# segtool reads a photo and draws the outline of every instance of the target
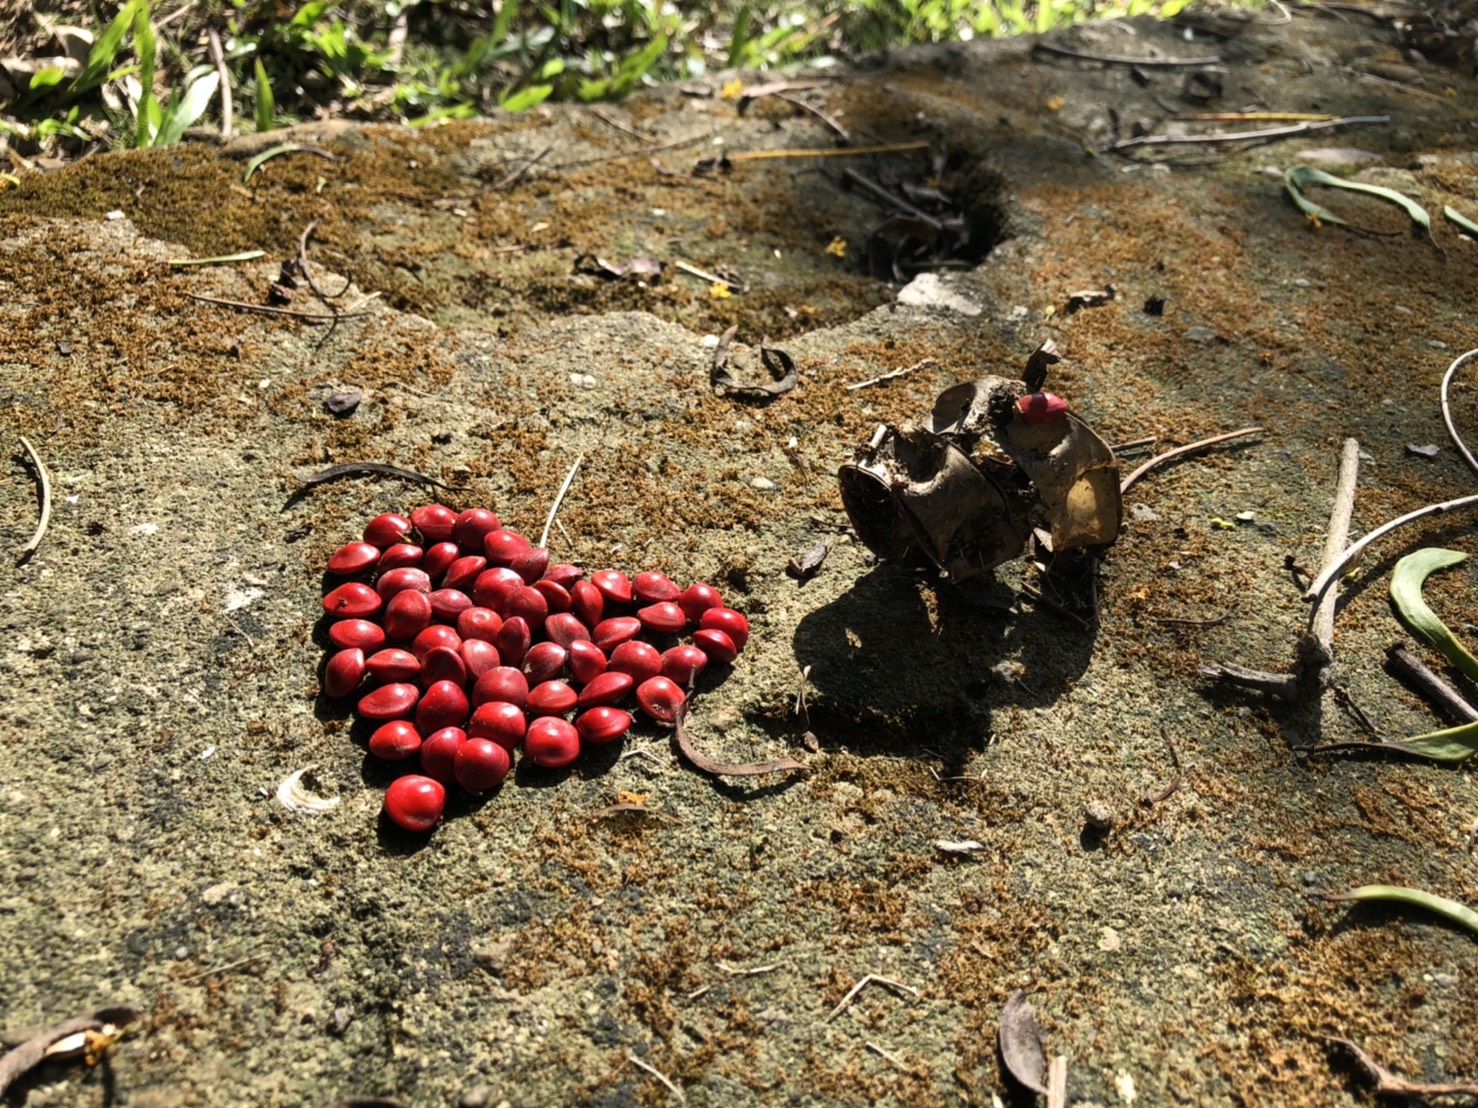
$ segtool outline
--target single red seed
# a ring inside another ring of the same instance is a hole
[[[1047,424],[1062,418],[1069,410],[1069,404],[1057,395],[1046,392],[1039,392],[1023,396],[1017,400],[1017,408],[1026,422],[1035,425]]]
[[[604,610],[604,596],[597,587],[588,581],[580,580],[571,585],[569,589],[571,599],[570,610],[585,626],[592,627],[601,620]]]
[[[595,744],[606,744],[621,738],[629,729],[632,723],[632,716],[624,710],[607,706],[598,706],[582,712],[575,720],[576,729],[583,740]]]
[[[545,634],[554,642],[568,649],[574,641],[590,641],[590,633],[586,626],[572,614],[567,612],[558,612],[547,616],[543,625]]]
[[[657,571],[645,571],[637,575],[632,582],[634,593],[637,599],[648,604],[664,601],[674,601],[681,593],[676,584],[666,575]]]
[[[386,548],[380,555],[376,563],[376,571],[382,573],[392,569],[407,567],[420,568],[423,559],[424,551],[422,547],[409,544],[398,544]]]
[[[537,643],[529,649],[520,666],[532,686],[556,677],[563,671],[569,654],[564,647],[555,642],[546,642]]]
[[[366,672],[364,651],[359,648],[347,648],[334,653],[328,660],[325,667],[323,689],[326,695],[336,699],[349,696],[359,686]]]
[[[659,634],[674,634],[682,630],[687,622],[687,617],[679,606],[671,601],[660,601],[639,609],[636,614],[642,625],[647,631]]]
[[[431,579],[424,571],[416,567],[394,568],[379,575],[374,586],[383,599],[388,600],[400,592],[411,590],[427,594],[431,592]]]
[[[424,775],[444,785],[450,785],[455,779],[455,760],[459,751],[469,740],[465,731],[456,726],[448,726],[426,735],[419,750],[421,771]]]
[[[634,617],[614,617],[603,620],[595,625],[591,634],[591,640],[609,655],[614,648],[635,638],[642,628],[642,622]]]
[[[701,629],[693,634],[694,645],[703,652],[711,663],[721,665],[733,664],[740,652],[727,632],[715,629]]]
[[[530,714],[539,716],[562,715],[575,707],[578,701],[578,695],[573,688],[563,681],[557,680],[547,680],[530,688],[526,706]]]
[[[372,733],[368,741],[369,753],[385,761],[401,761],[413,756],[419,751],[422,741],[420,734],[412,723],[406,720],[393,720],[383,724]]]
[[[409,518],[424,540],[430,543],[439,543],[452,540],[458,516],[452,510],[441,504],[431,504],[419,507],[412,511]]]
[[[522,617],[530,628],[541,627],[549,613],[547,601],[541,593],[529,586],[521,586],[512,593],[507,602],[504,614],[508,617]]]
[[[406,718],[414,711],[421,693],[416,685],[398,682],[384,685],[372,691],[359,700],[356,710],[360,717],[375,722]]]
[[[366,526],[363,535],[364,541],[382,549],[406,540],[412,529],[411,521],[402,515],[386,513],[373,518]]]
[[[467,666],[462,656],[459,643],[457,648],[439,646],[427,652],[421,660],[420,684],[428,688],[437,682],[446,681],[454,683],[459,687],[465,687],[468,675]]]
[[[591,582],[607,601],[617,603],[630,603],[634,597],[632,584],[625,574],[615,568],[594,572],[591,577]]]
[[[357,647],[369,652],[379,648],[386,640],[386,633],[378,624],[362,619],[343,619],[329,625],[328,636],[333,645],[340,648]]]
[[[584,573],[583,567],[569,563],[549,565],[544,572],[542,579],[555,583],[568,590],[583,577]]]
[[[647,679],[636,688],[636,697],[639,705],[646,714],[656,721],[670,724],[675,722],[677,713],[685,698],[682,690],[670,679],[661,675]]]
[[[511,560],[510,567],[519,574],[526,583],[532,584],[542,578],[549,564],[549,550],[544,547],[531,547]]]
[[[468,740],[456,753],[454,768],[456,781],[463,787],[472,791],[484,791],[496,788],[501,784],[512,766],[508,751],[498,744],[486,739],[477,738]]]
[[[347,543],[332,555],[327,562],[328,573],[344,576],[351,575],[366,571],[375,565],[381,555],[380,549],[372,544],[360,541]]]
[[[411,652],[422,662],[430,651],[439,647],[447,647],[458,651],[462,640],[453,627],[441,624],[432,624],[416,635],[411,642]]]
[[[547,768],[559,768],[571,764],[579,756],[580,744],[579,733],[573,725],[558,716],[546,716],[532,721],[529,725],[524,742],[525,756],[536,765]]]
[[[445,581],[441,579],[461,555],[459,546],[452,542],[439,542],[427,548],[420,567],[445,588]]]
[[[523,586],[522,578],[506,567],[494,567],[478,574],[474,582],[471,594],[475,604],[494,610],[501,616],[506,614],[506,606],[509,598],[515,590]]]
[[[494,641],[504,665],[519,666],[533,643],[529,624],[523,617],[511,616],[505,620]]]
[[[706,583],[693,583],[679,595],[676,602],[685,614],[689,623],[696,624],[705,610],[723,606],[722,598],[718,591]]]
[[[367,672],[375,679],[382,682],[415,682],[420,675],[421,669],[421,661],[408,651],[395,648],[386,648],[376,652],[368,657],[365,664]]]
[[[385,812],[389,819],[403,829],[417,833],[431,831],[440,820],[445,807],[445,788],[438,782],[422,775],[407,775],[392,782],[385,795]]]
[[[392,597],[386,607],[383,619],[386,633],[390,638],[400,641],[413,639],[429,626],[433,617],[433,608],[428,594],[412,590],[405,590]]]
[[[579,685],[585,685],[606,671],[607,661],[606,654],[587,639],[577,639],[567,644],[568,658],[566,664],[574,681]]]
[[[459,557],[448,566],[441,583],[442,588],[453,588],[463,592],[469,592],[474,589],[476,581],[486,568],[487,560],[478,554]]]
[[[511,567],[511,563],[531,549],[529,540],[517,532],[506,529],[499,529],[486,534],[483,539],[483,550],[491,564]]]
[[[580,708],[587,708],[599,706],[612,706],[618,703],[634,688],[636,683],[630,674],[608,670],[585,685],[579,694],[577,702]]]
[[[571,595],[566,588],[546,578],[535,581],[531,587],[544,597],[550,613],[569,612],[572,605]]]
[[[464,592],[451,588],[435,589],[429,594],[429,598],[434,618],[442,622],[455,624],[459,615],[464,611],[474,607],[471,598]]]
[[[501,665],[501,660],[496,648],[491,642],[473,638],[464,638],[460,650],[468,675],[468,680],[474,682],[489,670]]]
[[[608,669],[628,673],[633,677],[638,685],[649,678],[657,676],[661,670],[661,655],[652,645],[641,641],[632,641],[619,644],[614,650],[609,652]]]
[[[493,642],[503,623],[502,617],[491,609],[480,607],[472,607],[465,610],[458,615],[456,623],[458,631],[464,639],[477,639]]]
[[[467,720],[471,710],[468,697],[461,683],[443,680],[430,685],[416,706],[416,725],[424,735],[448,727],[461,727]]]
[[[337,587],[324,596],[322,603],[325,610],[329,615],[340,618],[353,618],[360,619],[374,615],[380,610],[383,600],[379,593],[368,585],[358,582],[348,582]]]
[[[472,702],[479,707],[487,703],[500,701],[512,704],[521,709],[526,706],[529,687],[527,679],[521,670],[504,664],[488,671],[480,677],[473,688]]]
[[[518,705],[504,701],[491,701],[478,706],[474,712],[467,729],[469,736],[491,740],[511,752],[523,741],[527,727],[525,715]]]
[[[738,651],[743,650],[749,638],[750,628],[748,621],[740,612],[729,608],[713,608],[701,613],[698,626],[702,629],[710,629],[722,631],[727,634]]]
[[[669,649],[662,654],[662,675],[667,677],[682,688],[689,688],[708,663],[708,656],[699,648],[690,644],[680,644]]]
[[[498,530],[502,525],[497,515],[488,509],[475,508],[463,511],[455,519],[453,538],[465,549],[481,554],[483,539],[486,534]]]

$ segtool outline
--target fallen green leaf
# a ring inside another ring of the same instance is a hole
[[[1391,598],[1400,616],[1410,629],[1444,654],[1450,662],[1470,678],[1478,681],[1478,660],[1465,648],[1427,605],[1422,596],[1422,587],[1427,577],[1435,571],[1459,564],[1467,559],[1466,553],[1442,548],[1425,548],[1401,558],[1394,569],[1390,589]]]
[[[1393,901],[1420,907],[1441,915],[1478,935],[1478,912],[1458,902],[1420,890],[1401,886],[1368,885],[1355,888],[1342,893],[1325,894],[1323,898],[1332,901]]]
[[[1429,238],[1432,234],[1430,218],[1425,209],[1405,195],[1392,189],[1343,179],[1308,166],[1296,165],[1285,171],[1285,186],[1296,206],[1302,211],[1320,221],[1345,226],[1355,226],[1307,198],[1302,191],[1309,184],[1321,185],[1363,193],[1387,200],[1403,208],[1414,222],[1425,231]]]
[[[1461,762],[1478,752],[1478,723],[1470,723],[1455,727],[1385,744],[1404,752],[1443,762]]]
[[[1467,233],[1474,236],[1478,236],[1478,224],[1463,215],[1450,206],[1444,206],[1443,213],[1446,218]]]
[[[176,267],[184,267],[226,264],[253,260],[264,256],[265,250],[252,250],[234,254],[202,258],[192,258],[168,259],[168,265]]]
[[[288,143],[273,147],[253,157],[248,162],[244,177],[244,183],[249,183],[252,177],[259,168],[269,160],[284,155],[300,151],[304,148],[300,144]]]

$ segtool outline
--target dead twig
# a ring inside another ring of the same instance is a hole
[[[118,1036],[124,1028],[142,1017],[141,1010],[130,1005],[120,1005],[101,1008],[93,1012],[60,1023],[34,1036],[0,1057],[0,1095],[4,1095],[14,1083],[45,1059],[49,1050],[57,1043],[79,1033],[97,1033],[110,1041]]]
[[[1378,527],[1348,547],[1334,563],[1324,567],[1305,595],[1305,600],[1318,601],[1332,583],[1343,574],[1347,566],[1369,546],[1399,528],[1420,519],[1478,505],[1478,495],[1469,495],[1440,503],[1427,505]]]
[[[1398,677],[1403,678],[1420,694],[1453,719],[1464,722],[1478,722],[1478,708],[1474,708],[1465,697],[1429,668],[1399,642],[1389,646],[1386,651],[1389,667]]]
[[[451,486],[412,470],[384,463],[368,462],[352,462],[332,466],[300,480],[305,487],[310,487],[350,476],[369,475],[390,476],[450,491],[464,491],[467,486]]]
[[[344,319],[364,317],[371,315],[368,311],[350,311],[333,314],[321,314],[256,304],[186,292],[185,295],[193,300],[255,313],[293,318],[312,323],[336,323]]]
[[[1120,494],[1124,494],[1152,469],[1176,459],[1202,452],[1227,441],[1263,432],[1265,428],[1254,426],[1216,436],[1179,447],[1156,456],[1148,460],[1121,481]]]
[[[1029,584],[1022,584],[1021,592],[1035,602],[1042,605],[1077,624],[1083,631],[1092,630],[1092,624],[1057,602],[1047,597],[1039,590]]]
[[[880,985],[902,995],[906,995],[916,998],[920,995],[918,989],[898,981],[874,974],[868,973],[853,986],[826,1018],[825,1022],[829,1022],[849,1006],[859,993],[870,984]]]
[[[570,469],[555,498],[548,515],[538,545],[546,548],[549,534],[560,506],[574,479],[584,457],[583,452],[577,458]]]
[[[898,378],[930,365],[939,365],[938,360],[932,357],[928,357],[917,362],[912,365],[895,369],[873,378],[851,384],[845,387],[847,391],[855,391]]]
[[[1325,1042],[1340,1046],[1351,1055],[1373,1084],[1375,1095],[1410,1098],[1457,1097],[1478,1097],[1478,1083],[1435,1083],[1413,1082],[1400,1077],[1376,1063],[1372,1057],[1352,1040],[1331,1036],[1322,1036]]]
[[[18,565],[24,564],[38,549],[48,527],[51,513],[51,487],[49,474],[37,451],[26,437],[19,436],[20,442],[28,453],[36,475],[40,498],[40,513],[37,527],[30,538],[18,551]]]
[[[1218,64],[1222,61],[1221,57],[1216,55],[1180,58],[1175,57],[1153,58],[1104,55],[1076,51],[1045,42],[1039,42],[1033,45],[1035,50],[1079,60],[1091,61],[1105,64],[1133,66],[1143,68],[1164,68],[1189,67]]]
[[[1283,127],[1267,128],[1258,130],[1177,135],[1149,135],[1123,139],[1106,147],[1106,151],[1117,152],[1136,147],[1159,145],[1215,144],[1244,141],[1257,141],[1352,125],[1384,124],[1390,121],[1390,116],[1351,116],[1323,121],[1308,121]]]
[[[342,288],[338,293],[330,295],[321,290],[312,276],[307,257],[308,242],[320,222],[316,219],[309,222],[300,236],[297,259],[298,268],[313,293],[333,311],[336,316],[340,315],[333,302],[343,296],[352,284],[352,278],[346,277]]]
[[[878,1055],[900,1070],[904,1070],[908,1068],[904,1061],[878,1044],[871,1041],[865,1041],[864,1046]]]
[[[1478,461],[1466,446],[1457,429],[1450,409],[1449,390],[1454,376],[1459,368],[1478,355],[1478,347],[1462,354],[1450,364],[1442,381],[1440,393],[1442,414],[1449,434],[1456,448],[1470,467],[1478,473]]]
[[[852,157],[902,153],[931,148],[929,141],[914,141],[903,143],[844,148],[814,148],[741,151],[724,155],[724,160],[731,162],[776,159],[822,157]]]
[[[221,100],[221,139],[224,141],[230,139],[233,128],[233,104],[230,78],[219,33],[211,26],[207,31],[210,54],[217,70]]]
[[[560,163],[550,167],[550,172],[557,172],[570,169],[580,168],[652,154],[683,147],[707,140],[712,136],[710,132],[704,133],[673,141],[647,146],[632,150]]]
[[[679,1101],[685,1101],[685,1097],[682,1091],[669,1079],[653,1066],[640,1058],[634,1052],[628,1052],[627,1059],[634,1065],[651,1075],[677,1097]]]
[[[183,983],[221,974],[260,961],[265,955],[257,953],[226,964],[205,969],[177,978],[178,982]]]
[[[534,155],[526,159],[516,168],[494,184],[493,191],[500,191],[513,185],[519,181],[553,149],[554,144],[550,143]]]
[[[615,129],[627,135],[640,141],[645,141],[649,136],[621,122],[598,107],[591,106],[587,109],[598,119]]]
[[[1209,628],[1221,625],[1229,621],[1235,614],[1237,608],[1234,607],[1221,616],[1210,619],[1199,620],[1171,617],[1151,616],[1154,621],[1164,625],[1198,629]]]
[[[937,232],[943,231],[944,225],[941,221],[901,197],[895,195],[879,184],[850,169],[845,169],[842,174],[844,180],[861,188],[875,198],[918,220]]]
[[[1067,1108],[1067,1056],[1057,1055],[1050,1059],[1048,1073],[1047,1108]]]
[[[707,281],[713,284],[722,286],[727,289],[735,289],[734,283],[728,279],[702,269],[689,263],[679,260],[674,260],[670,264],[680,271]]]
[[[680,816],[639,803],[619,803],[606,806],[589,813],[589,819],[598,820],[613,815],[628,813],[636,813],[669,819],[678,823],[686,822]]]
[[[674,742],[681,757],[701,772],[713,776],[756,776],[779,772],[801,771],[809,772],[808,766],[788,758],[779,758],[761,762],[734,764],[718,762],[704,755],[693,746],[685,726],[689,703],[686,699],[678,709],[674,723]]]
[[[803,110],[813,115],[834,132],[842,143],[850,144],[852,140],[851,134],[836,120],[821,109],[800,98],[781,92],[777,92],[773,94],[779,99]]]

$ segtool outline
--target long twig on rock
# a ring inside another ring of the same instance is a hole
[[[1115,152],[1137,147],[1153,145],[1179,145],[1214,144],[1243,141],[1256,141],[1291,136],[1308,132],[1352,125],[1389,123],[1390,116],[1351,116],[1327,121],[1310,121],[1286,126],[1255,130],[1175,135],[1147,135],[1122,140],[1107,147],[1108,151]]]
[[[1478,722],[1478,708],[1474,708],[1459,692],[1429,668],[1399,642],[1388,647],[1386,653],[1390,669],[1399,677],[1403,678],[1430,702],[1453,718],[1465,722]]]
[[[35,472],[40,495],[40,514],[38,524],[32,536],[18,552],[18,564],[22,564],[30,558],[38,548],[47,529],[51,513],[51,491],[49,474],[36,449],[23,435],[19,440],[30,456]]]
[[[372,313],[365,311],[339,312],[335,314],[320,314],[251,303],[186,292],[186,296],[197,301],[255,313],[293,318],[312,323],[336,323],[342,319],[366,317]]]
[[[1153,469],[1176,459],[1202,452],[1227,441],[1263,432],[1265,428],[1258,426],[1253,426],[1215,436],[1176,448],[1149,459],[1123,479],[1121,483],[1121,495],[1125,493],[1144,476]]]
[[[799,771],[809,771],[808,766],[788,758],[772,759],[764,762],[733,764],[718,762],[708,757],[694,747],[684,726],[689,703],[685,701],[678,709],[675,719],[674,741],[681,756],[699,771],[712,776],[757,776],[776,772]]]
[[[1335,494],[1325,544],[1321,558],[1321,565],[1327,565],[1339,558],[1347,546],[1354,504],[1359,466],[1359,443],[1350,437],[1343,444]],[[1310,631],[1325,654],[1332,661],[1333,630],[1338,589],[1330,589],[1317,605],[1310,620]]]
[[[1449,395],[1450,386],[1456,372],[1461,366],[1478,355],[1478,348],[1466,352],[1453,361],[1444,375],[1440,393],[1443,418],[1450,436],[1455,446],[1469,466],[1478,473],[1478,461],[1468,449],[1456,428],[1450,408]]]
[[[1353,1041],[1339,1037],[1323,1036],[1326,1042],[1342,1047],[1353,1057],[1374,1086],[1373,1091],[1378,1095],[1409,1098],[1460,1097],[1478,1097],[1478,1083],[1433,1083],[1413,1082],[1400,1077],[1375,1062],[1371,1056]]]
[[[207,29],[209,50],[217,71],[221,101],[221,141],[229,140],[233,127],[233,104],[230,77],[224,56],[222,44],[218,31],[213,27]]]
[[[1223,60],[1217,54],[1199,57],[1133,57],[1095,54],[1076,51],[1043,41],[1033,45],[1035,50],[1075,59],[1115,65],[1125,65],[1143,68],[1190,67],[1216,64]]]
[[[1316,601],[1360,554],[1369,546],[1399,528],[1423,518],[1478,505],[1478,495],[1470,495],[1439,503],[1425,506],[1380,526],[1349,546],[1333,564],[1325,566],[1304,596],[1306,600]]]

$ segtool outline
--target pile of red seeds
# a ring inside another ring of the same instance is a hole
[[[408,517],[387,513],[368,522],[361,540],[342,546],[327,562],[329,575],[349,579],[323,596],[332,650],[325,667],[322,690],[333,699],[355,698],[357,715],[375,727],[367,742],[372,756],[407,769],[387,790],[384,810],[393,822],[411,831],[428,831],[439,822],[451,784],[476,792],[497,788],[509,771],[516,751],[538,766],[557,768],[574,763],[585,746],[618,742],[632,725],[628,699],[655,721],[672,724],[687,690],[707,665],[730,665],[748,641],[749,622],[706,583],[680,587],[661,572],[647,571],[630,578],[615,568],[589,574],[574,564],[549,564],[549,551],[507,528],[490,509],[453,510],[436,503],[415,509]]]

